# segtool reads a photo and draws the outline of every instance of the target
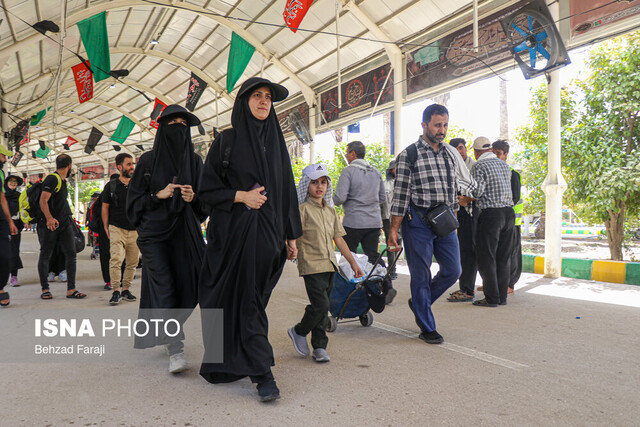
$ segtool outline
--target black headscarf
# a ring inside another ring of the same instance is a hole
[[[159,126],[156,134],[152,151],[144,154],[140,159],[132,177],[127,198],[127,215],[132,224],[138,227],[144,222],[144,232],[155,235],[165,234],[173,228],[177,218],[184,210],[187,204],[182,198],[180,189],[176,189],[173,196],[167,200],[161,200],[157,202],[157,206],[149,205],[150,194],[156,193],[171,183],[183,185],[190,185],[197,194],[202,161],[195,153],[189,127],[199,123],[198,119],[183,107],[176,105],[169,105],[158,120]],[[188,126],[177,124],[168,125],[169,118],[182,117],[188,120]]]

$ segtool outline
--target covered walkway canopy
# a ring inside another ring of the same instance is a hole
[[[155,130],[149,123],[155,101],[184,104],[193,75],[206,87],[194,112],[203,119],[206,133],[199,141],[211,141],[213,128],[228,127],[236,90],[244,78],[259,75],[287,86],[292,95],[278,110],[288,138],[293,139],[287,115],[298,110],[312,132],[340,126],[377,112],[395,109],[397,121],[402,103],[432,96],[516,66],[499,21],[531,1],[495,0],[317,0],[312,3],[297,32],[288,29],[283,18],[286,0],[111,0],[2,0],[0,15],[0,90],[2,101],[2,140],[8,145],[7,132],[39,112],[47,111],[39,123],[31,126],[19,149],[25,155],[16,168],[27,174],[51,169],[54,156],[64,151],[68,136],[78,141],[69,151],[78,164],[107,166],[119,144],[110,140],[123,116],[130,120],[134,129],[120,148],[137,155],[150,148]],[[639,21],[640,4],[636,1],[560,0],[551,2],[557,9],[556,21],[567,46],[574,47],[633,28]],[[77,26],[78,22],[105,12],[111,70],[128,69],[128,77],[110,77],[94,84],[92,100],[80,103],[72,68],[88,57]],[[232,32],[243,39],[256,50],[230,94],[226,89]],[[83,151],[93,127],[105,135],[90,155]],[[58,25],[61,31],[41,34],[32,25],[48,20]],[[47,157],[34,159],[32,153],[44,144],[51,150]],[[395,145],[403,146],[399,125],[395,128]],[[474,16],[479,19],[477,42],[474,50]]]

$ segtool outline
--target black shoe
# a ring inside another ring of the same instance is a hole
[[[473,301],[473,305],[487,307],[496,307],[499,305],[495,303],[490,303],[485,299],[487,298],[484,298],[480,300]]]
[[[259,395],[259,400],[262,402],[270,402],[280,398],[280,392],[274,380],[269,381],[264,383],[258,383],[257,388]]]
[[[398,276],[399,275],[395,272],[391,272],[390,274],[389,272],[389,278],[392,280],[397,280]]]
[[[127,289],[122,292],[121,297],[124,301],[130,301],[128,302],[136,301],[136,297]]]
[[[416,326],[417,324],[418,328],[422,330],[418,317],[415,314],[415,312],[412,305],[412,298],[409,298],[408,300],[408,304],[410,309],[414,315]]]
[[[503,306],[506,305],[507,305],[507,301],[506,300],[501,302],[498,304]]]
[[[431,331],[433,332],[423,332],[419,335],[419,339],[420,339],[429,344],[440,344],[444,342],[444,340],[442,336],[436,331]]]
[[[114,305],[120,304],[119,303],[121,298],[121,293],[118,291],[114,291],[110,300],[109,299],[109,304]]]
[[[394,288],[390,288],[388,291],[386,296],[385,297],[385,304],[387,305],[392,303],[394,299],[397,294],[397,292]]]

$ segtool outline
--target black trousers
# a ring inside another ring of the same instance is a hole
[[[328,315],[330,300],[330,296],[334,282],[334,272],[323,272],[314,274],[304,275],[303,277],[310,304],[306,306],[304,315],[301,321],[295,327],[295,332],[299,335],[305,336],[311,332],[311,344],[314,349],[321,348],[326,349],[328,342],[328,338],[326,332],[328,321]]]
[[[477,208],[473,207],[471,216],[465,208],[461,207],[457,215],[459,226],[457,234],[460,250],[460,256],[462,271],[459,281],[460,290],[471,296],[474,295],[477,272],[477,268],[475,246],[475,236],[476,228],[479,212]]]
[[[18,222],[20,223],[15,225],[18,227],[18,234],[10,236],[11,246],[11,260],[10,262],[11,276],[17,276],[18,269],[22,269],[23,265],[20,256],[21,232],[23,227],[22,222]]]
[[[389,267],[389,273],[394,273],[396,270],[396,266],[394,262],[397,258],[399,256],[399,252],[394,252],[388,251],[387,254],[388,265],[393,267]],[[387,243],[389,238],[390,226],[390,219],[383,219],[383,229],[385,237],[385,243]],[[399,235],[397,244],[402,245],[402,239],[400,235]]]
[[[0,219],[0,291],[2,291],[6,285],[9,278],[11,257],[10,229],[9,225],[4,219]]]
[[[522,269],[522,257],[521,234],[521,226],[514,226],[514,235],[512,251],[511,264],[510,278],[509,287],[513,289],[515,285],[518,281],[521,275]]]
[[[343,237],[351,252],[357,253],[358,244],[362,245],[363,252],[367,255],[370,263],[374,264],[378,257],[378,246],[380,234],[380,228],[366,228],[360,229],[356,228],[344,227],[347,234]],[[381,261],[384,266],[384,262],[381,259]]]
[[[103,280],[106,284],[110,282],[109,262],[110,264],[110,241],[106,234],[106,231],[102,230],[98,234],[99,256],[100,263]]]
[[[512,253],[513,237],[515,226],[515,215],[511,207],[483,209],[479,215],[476,234],[476,255],[478,270],[483,280],[484,292],[487,302],[494,304],[506,302],[511,270],[510,266]]]
[[[67,290],[75,289],[76,267],[76,257],[74,236],[70,220],[67,220],[56,229],[52,231],[46,228],[46,222],[42,221],[39,223],[37,229],[41,247],[38,263],[38,272],[42,290],[49,290],[48,276],[50,259],[56,244],[59,240],[61,250],[65,256],[65,268],[67,272]]]

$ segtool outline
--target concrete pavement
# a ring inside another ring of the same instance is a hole
[[[366,329],[358,323],[339,323],[329,342],[330,363],[320,365],[295,353],[285,330],[301,318],[307,296],[294,264],[288,263],[269,305],[270,339],[275,353],[274,373],[283,397],[273,404],[258,403],[254,386],[247,379],[228,385],[210,385],[197,374],[203,352],[198,311],[188,320],[185,351],[191,370],[178,376],[167,373],[168,358],[161,349],[133,350],[128,340],[111,337],[101,339],[108,350],[103,356],[57,363],[34,361],[23,343],[35,340],[30,318],[60,312],[60,317],[91,316],[99,319],[115,315],[135,318],[137,303],[123,303],[114,307],[107,306],[110,292],[102,290],[98,261],[89,261],[89,248],[79,255],[78,288],[89,296],[79,301],[64,299],[65,283],[52,284],[53,301],[40,301],[36,269],[38,242],[32,233],[23,233],[23,269],[19,274],[22,287],[4,289],[11,293],[11,306],[0,311],[3,398],[0,425],[94,425],[153,426],[264,425],[524,425],[637,425],[640,419],[638,400],[640,339],[640,287],[563,278],[553,281],[525,273],[507,306],[495,308],[474,307],[469,303],[448,303],[443,297],[434,306],[438,329],[447,342],[439,346],[428,345],[417,339],[418,332],[405,301],[409,296],[409,275],[401,274],[395,286],[399,290],[395,302],[382,313],[374,315],[374,324]],[[139,295],[139,278],[132,291]]]

